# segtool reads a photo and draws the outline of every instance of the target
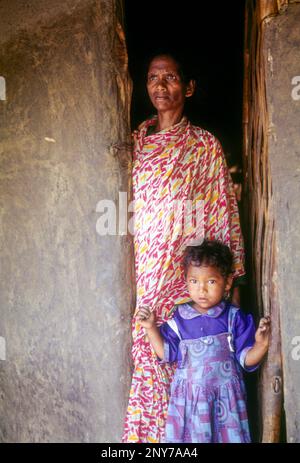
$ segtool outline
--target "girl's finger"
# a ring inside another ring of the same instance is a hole
[[[270,320],[266,318],[262,318],[259,323],[259,326],[264,326],[269,324],[270,322]]]

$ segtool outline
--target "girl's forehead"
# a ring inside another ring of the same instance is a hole
[[[191,263],[188,267],[187,274],[191,275],[192,274],[198,276],[211,275],[215,275],[222,276],[221,272],[220,271],[217,267],[206,265],[197,266],[192,264]]]

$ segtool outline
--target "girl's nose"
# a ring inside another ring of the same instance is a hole
[[[198,286],[198,290],[200,294],[203,294],[207,292],[207,288],[206,285],[200,284]]]

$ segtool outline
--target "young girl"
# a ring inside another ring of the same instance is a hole
[[[254,371],[268,350],[270,317],[261,318],[256,333],[252,315],[247,315],[224,299],[232,286],[232,255],[228,247],[217,241],[205,240],[200,246],[190,247],[186,249],[183,263],[187,286],[191,299],[189,303],[178,305],[172,319],[159,327],[156,326],[155,315],[148,307],[142,307],[137,314],[138,321],[145,329],[151,344],[158,357],[165,362],[179,362],[172,384],[165,433],[165,442],[172,443],[188,442],[195,443],[221,442],[225,443],[250,442],[250,438],[245,399],[245,390],[241,367],[248,371]]]

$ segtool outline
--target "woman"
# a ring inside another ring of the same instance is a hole
[[[137,292],[137,310],[142,306],[149,306],[155,311],[158,324],[165,322],[170,317],[175,304],[185,303],[189,299],[180,263],[184,248],[189,244],[197,244],[205,237],[220,240],[229,246],[234,256],[234,277],[239,279],[244,273],[244,253],[237,206],[235,195],[220,143],[212,134],[191,124],[183,114],[185,101],[193,95],[196,81],[186,78],[178,61],[170,54],[156,55],[151,61],[148,69],[147,88],[150,99],[158,114],[141,124],[135,135],[133,178],[133,189],[135,204],[135,233],[134,237]],[[169,388],[174,370],[172,365],[160,364],[146,337],[145,331],[133,317],[133,349],[134,369],[123,442],[160,442],[164,435],[164,428],[167,409]],[[238,291],[236,287],[232,302],[238,303]]]

